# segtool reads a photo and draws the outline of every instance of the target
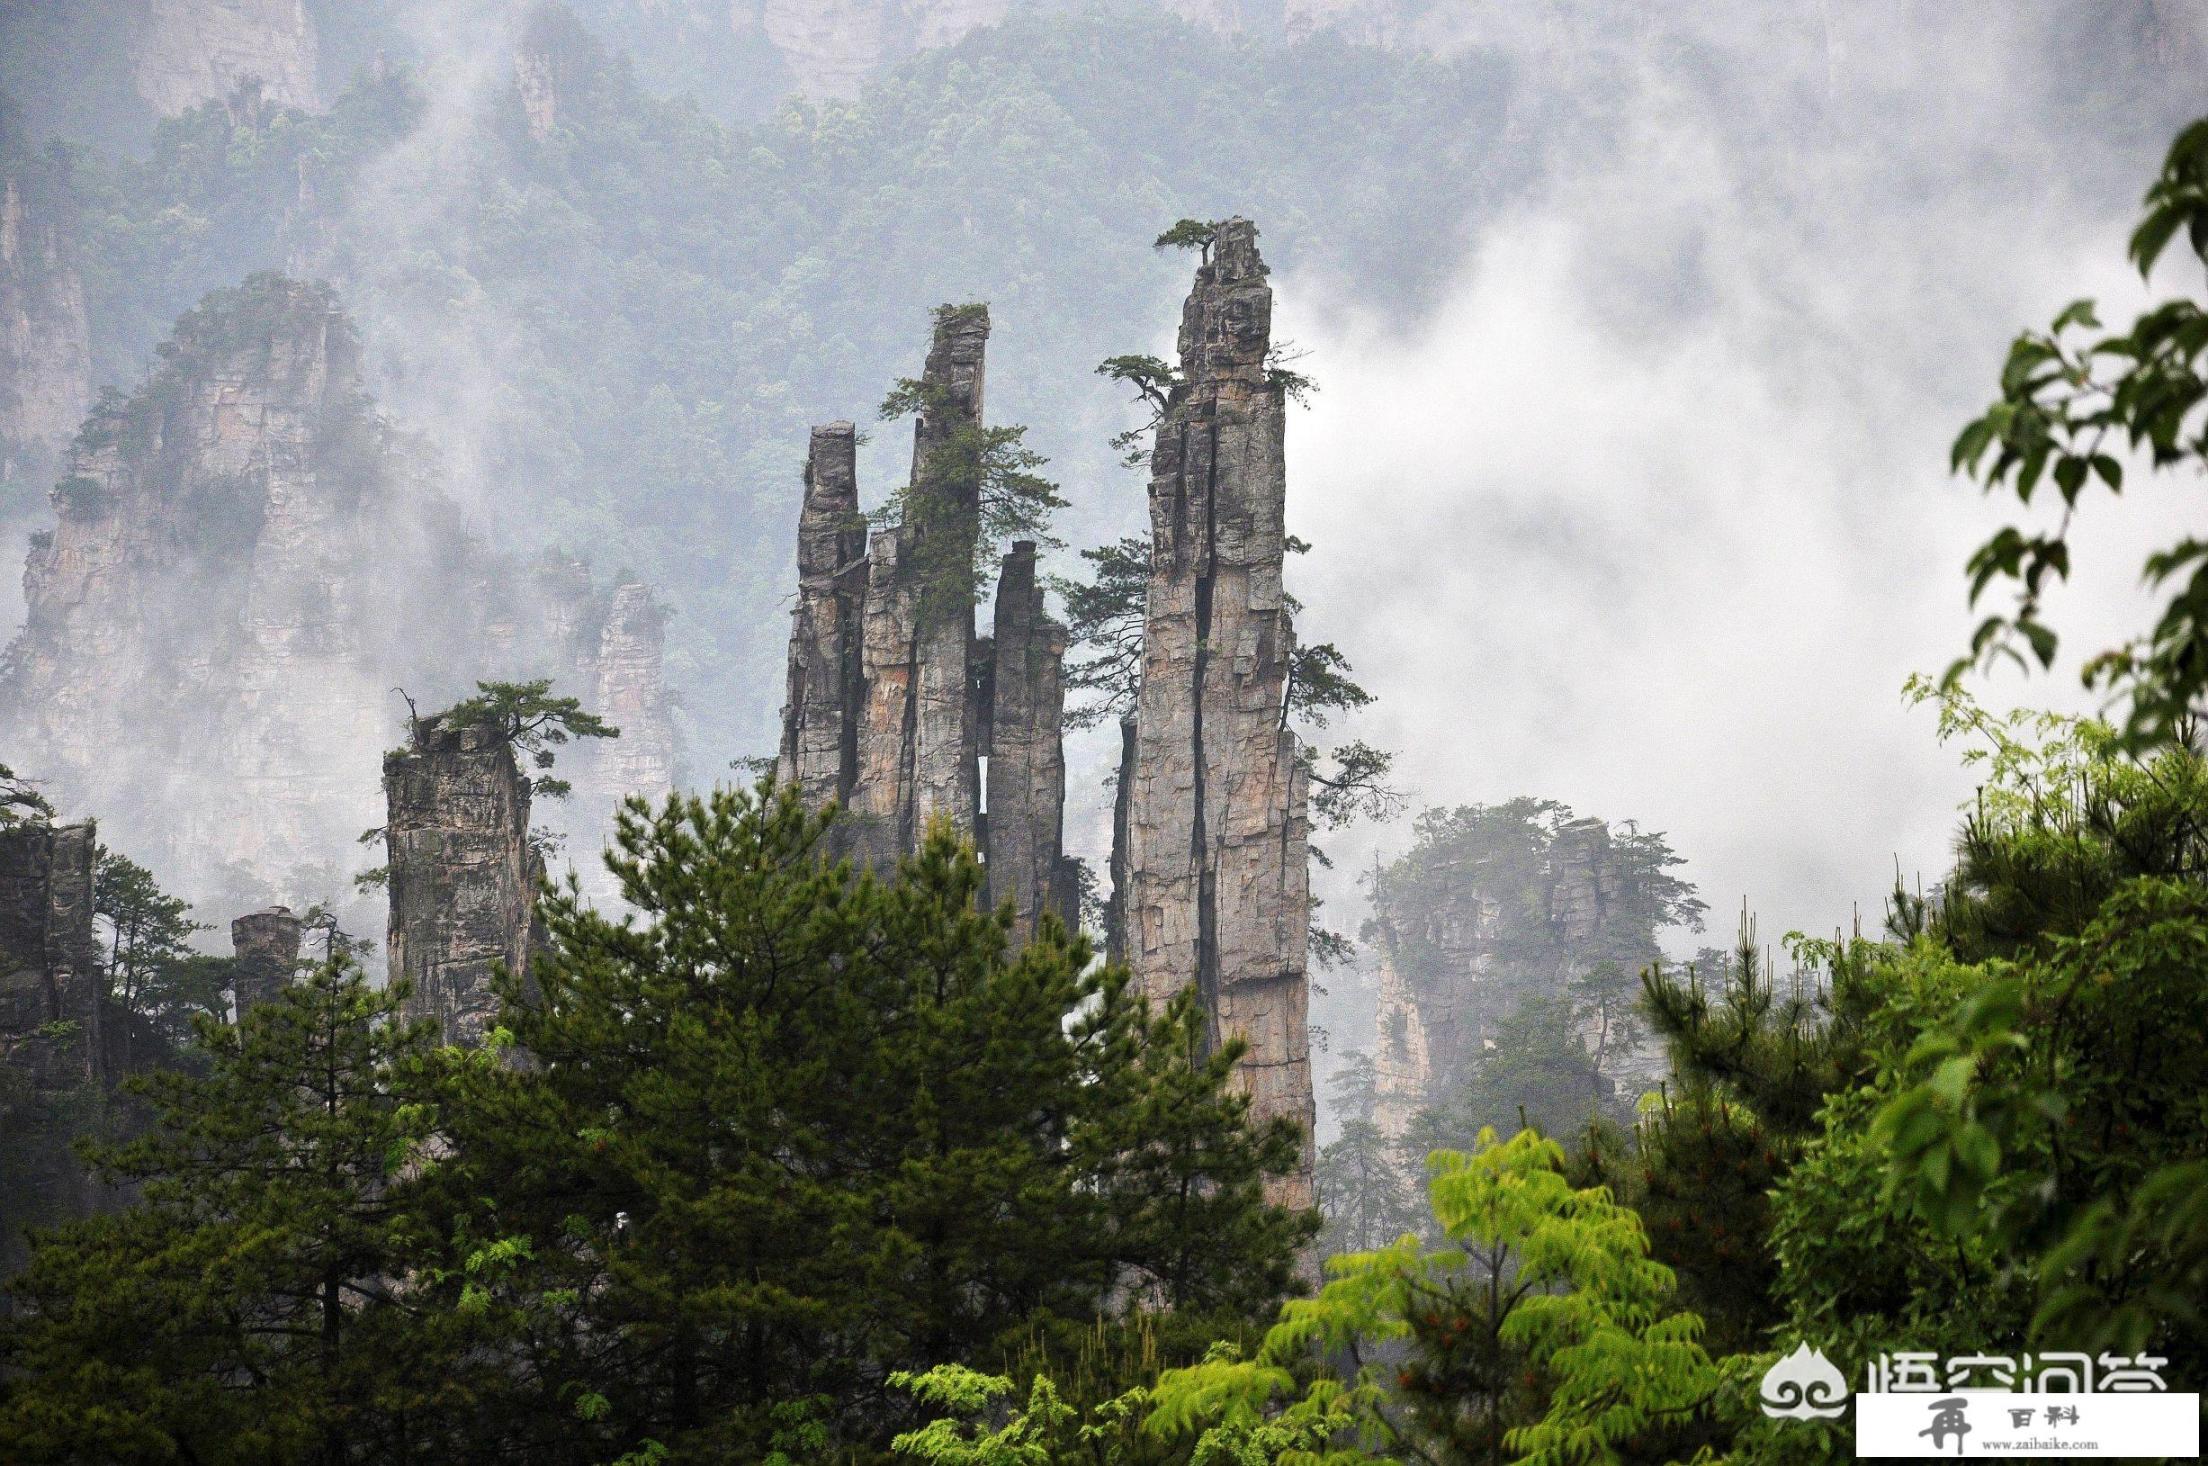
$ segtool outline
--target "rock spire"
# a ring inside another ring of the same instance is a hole
[[[490,985],[495,966],[525,974],[533,941],[533,904],[543,865],[529,838],[531,791],[508,742],[491,729],[425,719],[405,745],[385,756],[389,909],[388,950],[390,978],[411,983],[408,1017],[435,1017],[445,1043],[479,1044],[495,1021],[497,1002]]]
[[[915,848],[930,820],[940,817],[973,838],[989,869],[990,900],[1014,905],[1017,940],[1030,936],[1046,910],[1076,921],[1078,870],[1062,853],[1064,628],[1047,615],[1033,541],[1013,544],[999,575],[992,637],[977,636],[971,568],[981,528],[980,484],[972,466],[971,435],[982,423],[988,313],[984,306],[941,309],[916,396],[919,408],[903,522],[868,534],[859,507],[853,425],[838,421],[814,428],[806,462],[778,778],[797,785],[809,803],[839,802],[846,812],[835,839],[861,863],[884,868]]]
[[[1157,429],[1149,487],[1153,548],[1123,843],[1114,860],[1129,882],[1120,906],[1125,959],[1154,1003],[1191,986],[1203,995],[1216,1041],[1239,1036],[1248,1046],[1237,1073],[1258,1118],[1289,1117],[1305,1131],[1304,1167],[1272,1185],[1272,1200],[1301,1208],[1313,1204],[1310,1139],[1315,1115],[1308,1050],[1306,952],[1309,914],[1305,775],[1283,713],[1292,630],[1282,588],[1285,535],[1284,389],[1268,372],[1272,294],[1249,220],[1220,223],[1184,308],[1178,343],[1180,370]]]

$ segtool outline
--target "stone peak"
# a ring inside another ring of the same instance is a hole
[[[1198,268],[1184,308],[1178,343],[1183,373],[1191,385],[1232,380],[1255,386],[1262,385],[1270,342],[1271,291],[1266,279],[1268,271],[1257,249],[1257,228],[1252,221],[1237,217],[1219,223],[1206,260]]]

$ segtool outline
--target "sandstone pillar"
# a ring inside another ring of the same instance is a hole
[[[867,587],[866,532],[860,515],[855,466],[856,430],[849,421],[814,427],[807,459],[799,530],[797,602],[793,612],[778,780],[796,784],[810,806],[849,802],[859,769],[859,729],[863,695],[861,646]]]
[[[94,873],[98,840],[93,822],[66,824],[28,822],[0,828],[0,1061],[32,1090],[52,1090],[103,1078],[102,1005],[104,989],[93,925]]]
[[[926,400],[916,422],[907,527],[915,532],[912,566],[923,579],[916,602],[912,728],[914,828],[917,833],[939,814],[971,836],[979,809],[979,719],[975,696],[974,590],[970,575],[980,524],[980,484],[971,460],[970,436],[980,425],[983,411],[984,351],[991,324],[985,305],[940,309],[922,378]]]
[[[1124,908],[1126,959],[1154,1003],[1193,985],[1210,1011],[1215,1040],[1239,1035],[1249,1046],[1237,1073],[1259,1119],[1286,1116],[1305,1129],[1304,1167],[1270,1188],[1275,1202],[1305,1208],[1313,1202],[1310,1138],[1314,1117],[1306,1027],[1308,894],[1304,776],[1282,714],[1291,631],[1281,590],[1285,542],[1284,391],[1268,375],[1271,293],[1249,221],[1223,222],[1186,303],[1178,341],[1182,380],[1173,388],[1156,436],[1149,490],[1153,547],[1124,858],[1130,882]]]
[[[995,602],[988,747],[986,841],[989,901],[993,904],[1012,901],[1015,943],[1031,939],[1044,912],[1055,910],[1070,928],[1078,926],[1078,914],[1064,910],[1060,875],[1065,766],[1062,742],[1064,703],[1062,664],[1066,646],[1066,629],[1046,615],[1043,588],[1037,577],[1035,542],[1016,541],[1002,568]]]
[[[384,761],[390,908],[388,944],[390,979],[411,984],[408,1017],[435,1017],[445,1043],[478,1044],[495,1022],[497,1003],[489,983],[496,966],[525,974],[531,945],[533,901],[542,865],[529,840],[530,790],[509,745],[492,731],[472,726],[448,728],[432,720],[418,728],[407,746],[388,753]]]

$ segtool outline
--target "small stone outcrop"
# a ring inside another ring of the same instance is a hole
[[[1124,838],[1113,864],[1128,880],[1119,904],[1125,959],[1154,1003],[1190,986],[1202,993],[1217,1041],[1239,1036],[1248,1046],[1237,1073],[1258,1119],[1291,1118],[1305,1133],[1304,1167],[1271,1186],[1274,1201],[1301,1208],[1313,1204],[1310,1141],[1315,1115],[1308,1048],[1306,955],[1309,915],[1305,774],[1283,713],[1292,631],[1282,586],[1285,545],[1285,390],[1269,369],[1272,294],[1249,220],[1221,222],[1185,306],[1178,341],[1180,371],[1157,428],[1149,489],[1153,541],[1132,761],[1123,777]]]
[[[531,790],[509,742],[492,730],[472,725],[447,727],[432,718],[419,725],[406,746],[387,753],[384,762],[389,899],[388,954],[390,979],[411,984],[408,1016],[435,1018],[445,1043],[478,1045],[494,1024],[498,1005],[490,983],[496,967],[525,975],[533,939],[533,903],[544,869],[529,837]]]
[[[302,919],[283,905],[233,919],[231,928],[234,959],[233,996],[235,1015],[240,1022],[253,1007],[272,999],[292,981],[299,963],[303,929]]]
[[[943,819],[974,840],[988,868],[990,900],[1013,905],[1016,940],[1030,938],[1045,911],[1077,921],[1078,869],[1062,849],[1065,629],[1047,615],[1033,542],[1014,543],[999,573],[992,636],[977,636],[970,573],[980,527],[979,483],[962,469],[961,437],[982,423],[988,314],[983,306],[940,310],[917,395],[921,403],[903,523],[868,534],[859,508],[853,425],[839,421],[814,428],[805,470],[787,683],[777,775],[817,806],[836,800],[845,812],[834,837],[840,850],[877,869],[912,851],[931,820]]]
[[[102,1017],[104,985],[94,933],[94,877],[98,840],[93,822],[62,824],[36,821],[0,826],[0,1067],[14,1083],[34,1091],[51,1091],[103,1079]]]

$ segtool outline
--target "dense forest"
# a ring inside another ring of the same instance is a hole
[[[1671,23],[1577,0],[1524,25],[1413,4],[1287,5],[532,5],[501,16],[310,4],[89,4],[0,14],[0,528],[25,555],[23,620],[0,661],[0,1457],[28,1462],[1066,1463],[1138,1466],[1844,1461],[1895,1359],[1941,1362],[1904,1391],[2197,1392],[2208,1360],[2208,548],[2166,504],[2208,465],[2208,120],[2184,120],[2208,35],[2149,0],[2063,9],[2001,33],[2034,135],[2075,146],[2082,200],[2126,223],[2120,258],[2075,262],[2077,300],[1994,356],[1897,341],[1890,401],[1985,403],[1944,424],[1952,496],[1978,494],[1969,562],[1925,571],[1972,619],[1901,692],[1966,789],[1937,866],[1782,933],[1710,877],[1673,819],[1595,779],[1555,792],[1412,777],[1495,752],[1394,710],[1369,667],[1413,664],[1478,694],[1487,647],[1571,665],[1541,607],[1439,644],[1327,588],[1360,575],[1294,506],[1341,496],[1298,447],[1311,400],[1341,385],[1285,328],[1320,321],[1368,344],[1446,324],[1469,255],[1648,127],[1644,101],[1711,113],[1760,214],[1827,237],[1879,88],[1844,92],[1842,29]],[[1481,712],[1618,761],[1692,766],[1724,709],[1675,727],[1592,686],[1582,704]],[[1641,342],[1715,313],[1732,257],[1681,248],[1667,273],[1612,272],[1586,308]],[[1737,355],[1788,393],[1864,405],[1791,321],[1758,321]],[[1877,179],[1987,210],[2011,173],[1904,152]],[[1560,510],[1534,558],[1613,587],[1666,569],[1614,563]],[[1441,573],[1460,550],[1397,503],[1329,505],[1386,524]],[[2141,596],[2114,610],[2065,593],[2138,561]],[[1470,408],[1426,443],[1477,463],[1489,430]],[[2146,151],[2160,167],[2101,197],[2099,166]],[[1963,10],[1911,18],[1909,35],[1972,36]],[[1976,297],[1927,301],[1928,332]]]

